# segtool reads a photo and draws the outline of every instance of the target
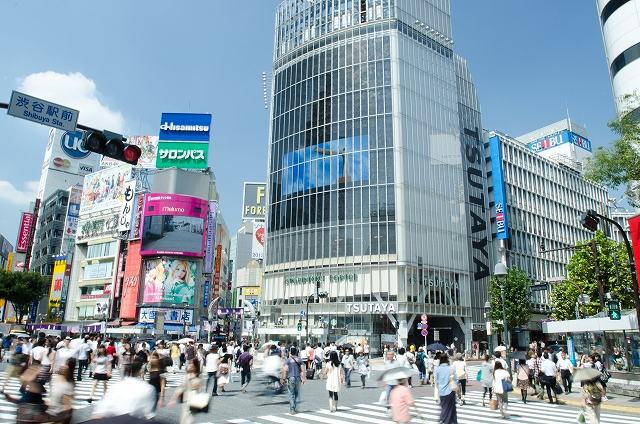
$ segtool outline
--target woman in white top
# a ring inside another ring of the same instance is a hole
[[[106,350],[104,346],[99,346],[97,354],[93,358],[93,362],[95,366],[93,378],[95,380],[92,388],[90,397],[87,402],[92,403],[94,393],[99,381],[102,381],[103,385],[103,396],[106,395],[107,389],[107,383],[111,376],[111,362],[109,358],[106,354]]]
[[[324,372],[326,376],[326,389],[329,393],[329,404],[331,412],[337,412],[338,393],[340,390],[340,385],[344,384],[343,375],[340,368],[340,361],[336,351],[332,351],[330,354],[329,359],[325,364],[325,368]]]
[[[73,410],[72,406],[74,395],[75,385],[73,375],[73,370],[75,367],[75,358],[69,358],[66,363],[61,366],[58,371],[53,377],[54,383],[51,388],[49,396],[46,400],[47,406],[47,412],[52,422],[61,423],[71,422],[71,418]]]
[[[504,369],[501,362],[497,361],[496,360],[495,365],[493,387],[493,391],[498,401],[498,407],[500,411],[502,418],[506,418],[505,412],[507,407],[508,401],[508,392],[504,392],[503,383],[505,381],[510,381],[510,376],[507,370]]]
[[[462,353],[455,353],[455,359],[452,364],[452,366],[457,377],[460,385],[460,390],[458,391],[458,395],[460,400],[463,405],[465,404],[465,400],[467,377],[467,369],[466,362],[463,357]]]

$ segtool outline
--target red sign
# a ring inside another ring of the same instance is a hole
[[[220,292],[220,273],[221,269],[222,251],[222,245],[218,245],[216,248],[216,252],[214,269],[213,288],[213,298],[219,297]]]
[[[136,310],[140,285],[140,281],[141,267],[142,263],[140,254],[141,240],[131,240],[129,244],[122,286],[122,295],[120,311],[120,318],[124,318],[135,319],[137,315]]]
[[[24,212],[22,214],[16,249],[16,251],[22,253],[26,253],[30,244],[31,230],[33,225],[34,217],[34,213]]]
[[[631,235],[631,242],[634,255],[635,264],[636,270],[636,275],[640,277],[640,215],[637,215],[628,219],[629,228]],[[639,287],[640,289],[640,282]]]

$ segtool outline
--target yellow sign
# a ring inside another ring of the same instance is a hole
[[[243,287],[242,290],[244,296],[259,296],[261,291],[260,287]]]
[[[63,284],[66,267],[66,260],[56,260],[54,264],[51,286],[50,290],[49,307],[49,315],[52,315],[52,309],[60,306],[60,303],[62,294]]]
[[[9,252],[9,253],[6,266],[6,271],[11,271],[12,269],[13,256],[13,252]]]

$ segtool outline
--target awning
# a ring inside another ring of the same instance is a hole
[[[607,317],[602,317],[588,318],[576,320],[556,321],[543,322],[543,332],[548,334],[557,333],[577,333],[590,332],[613,331],[638,331],[638,326],[637,317],[634,310],[632,313],[622,315],[620,320],[612,320]]]

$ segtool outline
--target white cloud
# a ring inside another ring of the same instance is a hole
[[[107,129],[111,131],[123,133],[125,124],[124,116],[118,111],[112,110],[99,99],[99,94],[95,82],[78,72],[65,74],[52,71],[34,73],[27,76],[21,81],[19,91],[79,110],[79,123],[98,129]]]
[[[9,203],[17,206],[26,207],[36,198],[37,190],[39,185],[38,181],[28,181],[23,184],[24,188],[21,190],[15,187],[11,182],[0,180],[0,201]]]

